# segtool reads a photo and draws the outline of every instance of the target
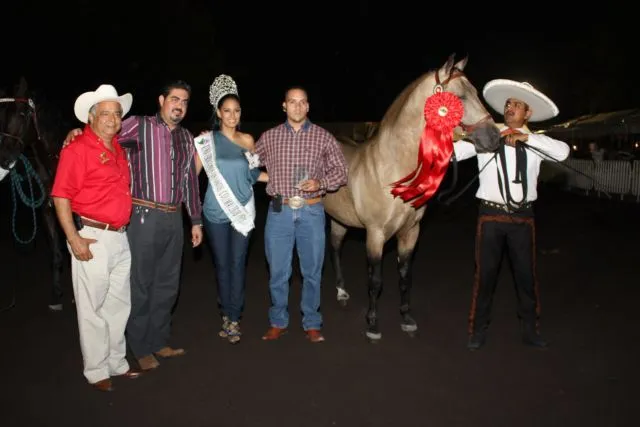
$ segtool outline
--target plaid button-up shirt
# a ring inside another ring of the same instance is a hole
[[[263,133],[256,144],[256,152],[259,156],[261,165],[265,166],[269,175],[269,180],[266,187],[267,193],[272,196],[279,194],[287,198],[295,196],[301,196],[305,198],[312,198],[324,195],[328,191],[334,191],[347,183],[347,163],[337,141],[331,133],[307,120],[298,133],[286,122]],[[306,179],[316,179],[320,181],[320,191],[311,193],[296,189],[295,185],[300,181]]]

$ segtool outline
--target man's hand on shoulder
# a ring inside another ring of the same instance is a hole
[[[71,130],[67,135],[63,143],[63,148],[70,144],[75,138],[76,137],[82,134],[82,129],[78,128]]]
[[[239,135],[239,139],[242,146],[246,149],[251,152],[255,152],[255,143],[254,139],[251,134],[245,133],[240,133]]]

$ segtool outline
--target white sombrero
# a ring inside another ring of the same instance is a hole
[[[115,88],[111,85],[104,84],[99,86],[96,91],[86,92],[80,95],[76,100],[74,106],[74,111],[76,116],[81,122],[86,123],[88,122],[88,114],[91,107],[99,102],[108,101],[116,101],[121,104],[123,112],[123,118],[129,111],[132,104],[132,95],[129,93],[119,96]]]
[[[541,92],[537,90],[530,84],[526,82],[519,82],[503,79],[497,79],[491,81],[486,84],[483,90],[483,95],[486,101],[496,112],[503,113],[506,100],[510,98],[515,98],[528,104],[533,112],[528,121],[535,122],[542,121],[558,116],[559,110],[553,101]]]

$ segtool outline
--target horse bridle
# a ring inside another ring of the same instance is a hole
[[[37,121],[37,117],[35,105],[34,101],[30,98],[0,98],[0,103],[24,103],[28,105],[29,109],[27,120],[27,122],[29,118],[33,118],[34,124],[35,129],[38,140],[41,140],[40,130]],[[14,135],[4,132],[0,131],[0,135],[18,140],[24,147],[25,145],[24,141],[18,136]]]
[[[453,80],[461,77],[465,75],[459,68],[453,67],[450,74],[445,81],[441,82],[440,81],[438,72],[435,73],[435,77],[436,83],[433,90],[434,94],[439,93],[445,91],[446,86]],[[460,121],[460,127],[467,133],[473,132],[475,128],[484,123],[492,119],[492,115],[488,114],[475,123],[468,125]]]
[[[39,127],[35,102],[30,98],[0,98],[0,104],[5,103],[20,103],[27,104],[28,108],[28,112],[25,114],[27,126],[28,126],[29,119],[33,119],[33,123],[36,134],[37,140],[44,144],[45,154],[50,160],[56,162],[60,155],[52,152],[48,147],[47,141],[42,138],[42,135]],[[0,145],[2,142],[2,137],[8,137],[17,140],[21,145],[23,151],[27,146],[27,145],[21,136],[14,135],[0,131]],[[30,146],[36,156],[38,155],[35,146]],[[52,169],[48,168],[50,172],[50,174]]]

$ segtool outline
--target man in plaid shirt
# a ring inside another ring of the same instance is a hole
[[[270,327],[262,339],[275,340],[287,331],[289,319],[288,310],[289,282],[292,271],[293,248],[296,244],[303,281],[301,304],[303,328],[311,342],[325,341],[322,332],[322,316],[319,310],[321,295],[321,280],[325,249],[325,213],[322,201],[325,193],[337,190],[347,183],[347,163],[335,138],[326,130],[310,122],[307,117],[309,106],[306,90],[300,87],[293,87],[286,91],[283,108],[288,118],[284,123],[264,132],[256,144],[256,152],[270,175],[266,190],[271,197],[265,230],[265,251],[270,270],[269,286],[272,303],[269,313]]]

